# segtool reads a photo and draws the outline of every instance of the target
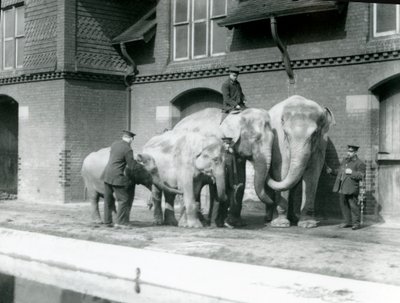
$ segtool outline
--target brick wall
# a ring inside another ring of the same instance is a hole
[[[122,57],[118,52],[112,45],[110,41],[132,25],[154,5],[154,1],[143,1],[138,5],[139,1],[121,0],[120,1],[114,0],[79,0],[77,3],[77,61],[78,69],[84,71],[104,72],[113,73],[122,73],[126,68],[126,64]]]
[[[1,86],[1,93],[14,99],[19,104],[19,124],[18,145],[19,149],[18,198],[22,200],[44,202],[60,203],[64,202],[64,190],[62,186],[62,171],[60,165],[62,165],[62,154],[65,149],[64,126],[64,85],[62,80],[57,81],[47,81],[5,86]]]
[[[31,72],[38,71],[36,72],[50,71],[55,69],[57,65],[57,40],[56,42],[58,24],[57,21],[58,0],[37,0],[35,1],[29,0],[25,2],[25,38],[26,40],[25,49],[24,70]]]
[[[126,128],[127,124],[127,94],[123,84],[112,84],[77,81],[69,81],[66,83],[65,104],[65,124],[66,129],[65,142],[66,160],[67,162],[65,167],[67,178],[65,185],[65,202],[83,200],[84,188],[80,173],[83,159],[90,153],[104,147],[110,146],[113,142],[121,137],[121,130]]]

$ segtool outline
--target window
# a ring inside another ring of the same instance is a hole
[[[220,55],[225,53],[226,28],[218,26],[217,22],[222,18],[226,16],[227,4],[227,0],[173,0],[173,59],[176,61],[201,58],[212,56]]]
[[[399,27],[400,17],[399,19],[400,13],[400,5],[386,4],[373,4],[373,37],[379,37],[397,34],[400,32]]]
[[[2,10],[2,35],[3,39],[2,43],[3,63],[3,69],[13,69],[22,67],[23,64],[25,39],[24,35],[25,33],[24,29],[25,19],[25,10],[24,6],[13,6]]]

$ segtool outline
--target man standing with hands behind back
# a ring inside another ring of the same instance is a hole
[[[339,227],[345,228],[352,227],[353,231],[361,228],[361,206],[358,200],[360,182],[365,176],[366,165],[358,158],[357,153],[359,146],[352,145],[348,145],[348,151],[346,156],[341,163],[339,169],[335,170],[327,167],[327,173],[330,174],[337,175],[333,190],[333,192],[338,192],[340,197],[340,206],[344,221]]]
[[[112,221],[112,211],[114,200],[113,194],[114,192],[118,203],[117,215],[115,227],[123,227],[128,225],[130,212],[135,188],[130,179],[125,170],[127,166],[132,172],[136,162],[133,157],[133,151],[131,147],[135,134],[129,131],[123,130],[122,140],[115,141],[111,146],[110,157],[104,173],[104,183],[105,187],[104,200],[104,223],[108,226],[113,226]]]

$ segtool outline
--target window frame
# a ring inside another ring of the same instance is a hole
[[[223,0],[225,5],[224,13],[213,16],[213,7],[214,1],[222,1],[220,0],[206,0],[206,17],[201,19],[194,20],[194,2],[197,0],[187,0],[187,20],[178,22],[176,22],[176,4],[177,0],[172,0],[172,25],[173,29],[172,46],[173,46],[172,57],[174,62],[189,60],[193,60],[224,55],[227,53],[225,51],[219,52],[214,52],[214,46],[213,42],[214,36],[214,30],[215,22],[227,16],[228,0]],[[195,55],[195,41],[194,37],[195,25],[197,23],[206,23],[206,50],[205,54]],[[187,25],[188,29],[188,42],[186,46],[187,56],[177,58],[177,42],[176,37],[177,28],[181,25]]]
[[[21,40],[25,39],[25,22],[23,23],[24,29],[22,34],[18,34],[18,18],[17,9],[24,9],[23,14],[25,14],[25,7],[24,3],[18,3],[1,9],[1,19],[2,53],[2,70],[6,71],[19,69],[23,68],[23,58],[21,64],[18,64],[19,50],[17,46],[17,41],[21,41]],[[12,14],[14,25],[14,32],[12,37],[5,38],[5,34],[6,30],[6,25],[5,14],[7,11],[11,11],[13,15]],[[12,66],[6,66],[6,42],[12,41],[14,47],[13,52],[14,50],[14,58]]]
[[[382,32],[377,32],[377,5],[380,4],[384,4],[382,3],[373,3],[372,10],[372,16],[373,20],[372,29],[372,34],[374,38],[378,38],[391,36],[400,34],[400,5],[398,4],[394,4],[396,8],[396,28],[393,30]]]

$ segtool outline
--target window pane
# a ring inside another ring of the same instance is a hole
[[[175,27],[175,58],[179,59],[180,58],[184,58],[188,57],[188,27],[189,26],[185,25],[183,26],[179,26]]]
[[[205,21],[200,23],[195,23],[194,26],[194,38],[193,36],[194,42],[194,51],[193,49],[194,56],[206,55],[206,43],[207,39],[206,32],[206,25]]]
[[[187,13],[188,11],[188,0],[175,0],[175,22],[180,22],[187,21],[188,19]]]
[[[220,53],[224,53],[225,51],[226,33],[226,29],[227,28],[218,26],[217,22],[221,20],[214,20],[212,24],[212,39],[213,45],[212,54]]]
[[[205,19],[207,16],[207,0],[193,0],[194,10],[194,20]]]
[[[5,38],[14,37],[15,31],[15,27],[14,12],[11,8],[10,10],[5,10],[4,12],[4,16],[5,34]]]
[[[226,0],[212,0],[212,16],[216,16],[225,15],[226,13],[225,9],[226,7]]]
[[[20,38],[16,39],[17,59],[17,66],[21,66],[23,65],[24,55],[25,38]]]
[[[24,34],[24,28],[25,20],[24,11],[24,6],[23,6],[16,8],[16,12],[17,24],[16,34],[19,36],[23,36]]]
[[[396,7],[395,5],[387,4],[376,4],[376,31],[377,33],[395,30],[396,28]]]
[[[15,58],[14,41],[15,40],[10,40],[12,41],[5,41],[5,48],[4,57],[5,63],[4,67],[7,68],[14,67]]]

